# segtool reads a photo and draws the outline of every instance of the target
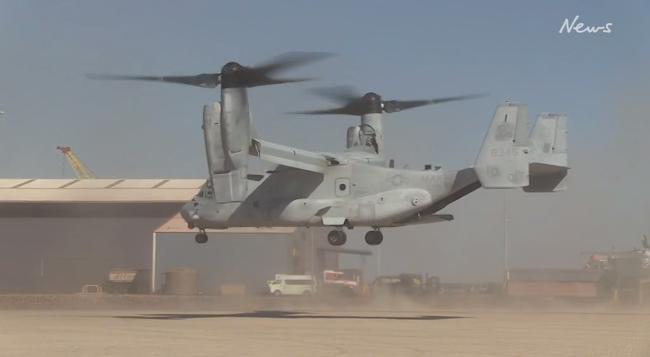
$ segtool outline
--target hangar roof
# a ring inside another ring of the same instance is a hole
[[[155,232],[160,233],[185,233],[198,231],[188,229],[186,223],[180,215],[176,214],[183,203],[190,201],[204,183],[205,179],[0,179],[0,217],[151,217],[160,217],[166,220]],[[292,227],[234,227],[228,229],[207,231],[217,233],[272,234],[291,234],[297,230]]]
[[[0,179],[0,203],[18,202],[57,203],[118,203],[187,202],[195,195],[200,187],[205,183],[205,179]]]

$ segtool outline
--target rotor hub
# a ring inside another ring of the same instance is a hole
[[[226,88],[231,87],[239,87],[241,83],[241,76],[243,68],[239,63],[235,62],[229,62],[222,67],[221,76],[221,83],[222,87]]]
[[[363,114],[372,113],[382,113],[382,100],[381,96],[376,93],[372,92],[368,92],[362,97],[363,109]]]
[[[242,67],[239,63],[235,62],[229,62],[223,66],[221,71],[222,75],[229,74],[233,74],[241,70]]]

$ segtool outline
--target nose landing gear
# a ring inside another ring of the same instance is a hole
[[[383,240],[383,236],[382,232],[377,229],[377,230],[368,231],[365,235],[365,240],[367,244],[372,245],[379,245]]]
[[[206,232],[204,231],[206,230],[201,229],[200,232],[195,235],[195,239],[196,243],[203,244],[207,242],[208,241],[208,237]]]
[[[339,246],[344,245],[347,239],[346,233],[342,230],[333,230],[328,233],[327,238],[328,242],[332,245],[335,246]]]

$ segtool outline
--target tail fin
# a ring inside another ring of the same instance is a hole
[[[567,136],[568,132],[567,127],[567,117],[563,114],[540,114],[531,134],[530,161],[530,185],[523,189],[528,192],[552,192],[566,189],[566,178],[568,171]]]
[[[558,166],[568,166],[567,145],[567,117],[563,114],[540,114],[534,127],[531,134],[531,163],[541,163]]]
[[[475,163],[475,170],[482,186],[486,188],[505,188],[524,187],[529,185],[529,162],[528,153],[529,149],[527,105],[507,103],[498,106]]]

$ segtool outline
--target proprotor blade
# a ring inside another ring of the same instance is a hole
[[[383,101],[383,110],[387,113],[391,113],[422,106],[442,103],[454,101],[473,99],[483,97],[488,94],[473,94],[449,97],[437,98],[433,99],[421,100],[393,100]]]
[[[329,115],[327,114],[333,115],[337,114],[344,115],[348,115],[351,113],[345,108],[336,108],[332,109],[315,110],[309,111],[304,111],[288,112],[288,114],[295,114],[316,115]]]
[[[289,52],[279,55],[268,61],[251,68],[263,74],[268,75],[304,65],[324,59],[335,55],[331,53],[321,52]]]
[[[342,105],[346,105],[362,97],[364,95],[353,87],[349,86],[335,86],[337,87],[314,88],[309,91],[315,94],[327,98]]]
[[[252,67],[242,66],[237,63],[233,62],[226,64],[222,69],[222,85],[224,88],[231,87],[253,87],[306,81],[314,78],[273,78],[273,74],[320,60],[332,56],[332,54],[319,52],[290,52],[276,57],[270,61],[258,66]]]
[[[477,98],[485,96],[487,94],[472,94],[459,96],[439,98],[423,100],[412,100],[408,101],[396,100],[383,101],[380,95],[373,92],[369,92],[363,95],[359,95],[350,87],[342,87],[324,88],[311,90],[317,94],[329,98],[342,105],[336,108],[309,111],[295,112],[289,114],[333,114],[354,115],[358,116],[366,114],[386,112],[391,113],[426,105]]]
[[[88,74],[87,76],[92,79],[105,80],[122,80],[145,81],[165,82],[190,85],[205,88],[216,88],[220,83],[220,73],[213,73],[211,74],[204,74],[185,76],[155,76],[133,75],[123,75],[101,74]]]
[[[310,111],[294,112],[289,114],[312,114],[316,115],[323,114],[329,114],[352,115],[358,116],[370,113],[381,113],[382,109],[381,100],[381,96],[373,92],[369,92],[365,94],[361,95],[352,87],[344,86],[339,87],[321,88],[310,90],[315,94],[326,97],[337,102],[342,106],[335,108]]]
[[[225,88],[240,87],[250,87],[297,82],[309,80],[312,78],[279,79],[271,77],[272,74],[292,68],[320,60],[332,56],[332,54],[320,52],[290,52],[276,57],[272,60],[256,67],[243,66],[236,62],[230,62],[224,65],[220,73],[206,73],[197,75],[179,76],[157,76],[135,75],[91,74],[87,76],[92,79],[113,80],[123,80],[146,81],[165,82],[190,85],[205,88],[214,88],[220,85]]]

